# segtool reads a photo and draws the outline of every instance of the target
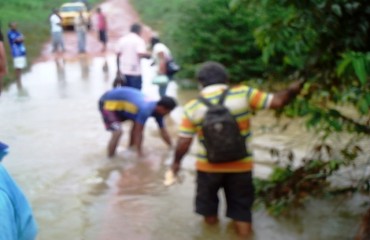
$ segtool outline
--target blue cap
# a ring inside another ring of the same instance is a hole
[[[8,153],[8,147],[9,149],[8,145],[4,144],[5,143],[0,142],[0,162],[4,156]]]

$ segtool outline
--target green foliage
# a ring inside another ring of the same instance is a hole
[[[369,41],[370,25],[368,20],[370,16],[370,2],[365,0],[357,1],[336,0],[332,1],[299,1],[287,0],[283,1],[271,0],[263,1],[239,1],[240,7],[254,7],[258,5],[259,15],[263,20],[255,27],[254,35],[258,45],[261,49],[264,62],[271,64],[280,65],[273,77],[302,77],[307,79],[306,89],[298,100],[286,108],[284,113],[290,116],[298,116],[310,115],[307,125],[327,132],[348,131],[369,134],[370,84],[369,80],[370,66],[370,48]],[[357,109],[357,114],[347,115],[334,105]]]
[[[312,157],[304,159],[304,165],[294,168],[294,157],[290,157],[288,161],[285,161],[285,167],[281,158],[277,159],[282,166],[276,167],[268,179],[254,179],[256,191],[256,206],[265,206],[269,213],[276,216],[283,214],[291,207],[301,206],[309,197],[318,197],[333,196],[339,193],[368,191],[368,181],[357,177],[358,184],[351,184],[356,187],[342,187],[344,188],[331,187],[330,177],[334,176],[341,170],[351,165],[362,152],[361,148],[353,142],[339,150],[339,154],[335,154],[333,146],[323,143],[316,146],[312,149]],[[272,155],[279,156],[279,150],[271,149]]]

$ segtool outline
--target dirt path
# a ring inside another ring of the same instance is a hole
[[[98,40],[98,33],[94,29],[89,31],[87,37],[87,53],[84,54],[92,57],[97,56],[104,56],[110,53],[114,53],[116,43],[120,37],[129,32],[130,24],[137,22],[141,22],[139,16],[128,0],[106,0],[104,3],[94,6],[93,13],[95,13],[96,7],[100,6],[104,14],[106,15],[108,24],[108,37],[107,52],[101,52],[102,45]],[[41,53],[40,57],[36,60],[37,62],[50,60],[55,58],[56,56],[61,57],[61,56],[65,59],[73,59],[83,55],[78,53],[77,44],[77,36],[75,32],[71,30],[66,30],[64,33],[64,41],[66,49],[66,52],[62,53],[51,53],[51,43],[50,41],[45,44]],[[143,29],[142,36],[148,44],[149,39],[153,32],[150,27],[143,25]]]

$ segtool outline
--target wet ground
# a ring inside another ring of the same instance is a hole
[[[51,50],[50,42],[46,43],[42,51],[40,56],[37,60],[38,62],[48,60],[52,60],[56,55],[65,59],[74,59],[79,56],[84,55],[99,57],[103,57],[108,53],[114,53],[115,49],[115,45],[119,38],[130,31],[129,30],[132,23],[140,22],[140,18],[135,10],[130,4],[128,0],[108,0],[103,2],[100,6],[107,19],[108,28],[107,37],[108,35],[107,51],[102,53],[102,46],[98,39],[98,33],[94,27],[88,32],[87,39],[87,54],[78,54],[77,39],[76,33],[70,29],[66,29],[64,32],[64,40],[66,47],[66,52],[62,54],[50,54]],[[142,33],[142,37],[148,42],[153,33],[152,29],[149,26],[143,25]]]
[[[181,240],[236,239],[228,220],[223,215],[225,205],[222,201],[220,212],[221,222],[217,227],[204,226],[201,218],[193,213],[194,179],[194,147],[183,161],[183,183],[166,188],[162,183],[164,174],[173,153],[159,140],[155,122],[150,120],[146,126],[144,142],[146,157],[139,160],[127,147],[127,135],[124,135],[118,150],[118,156],[113,159],[106,158],[106,146],[109,136],[103,127],[97,107],[97,101],[102,94],[111,87],[115,72],[114,40],[134,21],[138,18],[126,1],[113,0],[102,4],[103,9],[112,22],[109,26],[119,26],[122,30],[111,34],[107,53],[100,53],[100,45],[93,44],[95,35],[89,37],[88,54],[78,55],[73,42],[74,32],[67,32],[67,53],[51,55],[47,43],[40,58],[23,77],[23,89],[19,91],[14,84],[2,94],[0,101],[0,139],[10,145],[10,154],[5,158],[4,163],[26,194],[32,205],[40,229],[39,240],[62,239],[110,240],[121,239],[158,240],[177,239]],[[356,196],[333,200],[310,200],[305,209],[296,209],[287,217],[272,218],[262,209],[254,209],[255,240],[324,240],[351,239],[355,235],[366,197]],[[276,121],[269,112],[262,112],[253,118],[254,140],[252,144],[257,162],[254,175],[265,178],[270,172],[272,159],[268,151],[270,147],[285,149],[293,148],[297,159],[307,153],[317,137],[302,129],[303,121],[295,121],[283,132],[277,127],[271,127]],[[152,72],[148,61],[143,61],[144,75],[143,92],[154,98],[158,98],[157,88],[150,83]],[[193,90],[182,90],[172,81],[168,94],[177,98],[181,105],[198,94]],[[181,106],[173,111],[167,121],[171,136],[175,138],[177,125],[182,111]],[[121,24],[114,21],[118,16],[130,19]],[[127,131],[131,124],[125,123],[124,127]]]
[[[106,146],[109,135],[104,129],[97,108],[97,100],[103,92],[111,88],[114,71],[114,56],[110,55],[105,58],[99,57],[65,60],[57,59],[36,64],[32,67],[30,72],[23,75],[24,90],[20,91],[13,84],[0,98],[0,139],[10,145],[10,154],[5,158],[4,163],[23,189],[31,202],[40,228],[39,240],[60,239],[97,239],[101,240],[130,239],[172,239],[175,234],[177,239],[231,239],[235,238],[228,219],[223,217],[224,201],[220,210],[221,221],[218,226],[211,228],[203,225],[201,218],[193,213],[194,175],[194,148],[185,159],[183,165],[184,182],[167,188],[162,183],[164,174],[173,153],[159,140],[155,122],[149,121],[145,131],[144,143],[146,155],[144,159],[137,159],[134,153],[127,149],[127,135],[123,136],[116,159],[106,159]],[[256,209],[254,213],[254,227],[257,240],[274,239],[280,240],[301,239],[350,239],[356,232],[360,214],[364,211],[361,204],[367,199],[359,197],[335,200],[310,200],[305,209],[295,209],[290,217],[271,218],[265,211]],[[271,158],[267,149],[272,146],[280,148],[293,148],[298,156],[306,151],[308,147],[305,143],[314,139],[310,134],[302,134],[299,124],[291,126],[283,133],[273,129],[267,130],[264,126],[271,125],[271,115],[264,113],[255,117],[255,136],[253,144],[257,161],[255,175],[261,177],[267,176],[270,171]],[[169,95],[176,96],[182,104],[196,95],[196,91],[184,91],[177,88],[176,84],[171,83]],[[180,106],[171,115],[167,122],[172,136],[175,137],[181,111]],[[150,71],[146,70],[143,91],[155,98],[158,96],[156,87],[150,84]],[[107,72],[102,71],[105,61],[109,68]],[[148,62],[143,62],[144,67],[149,68]],[[127,123],[123,126],[127,129],[131,126]]]

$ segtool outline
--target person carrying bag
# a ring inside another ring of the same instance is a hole
[[[175,62],[172,57],[171,52],[167,46],[161,42],[158,37],[151,37],[151,43],[153,64],[155,68],[156,73],[152,80],[152,84],[158,85],[159,89],[159,94],[161,97],[165,95],[168,85],[174,74],[178,72],[180,68]]]

